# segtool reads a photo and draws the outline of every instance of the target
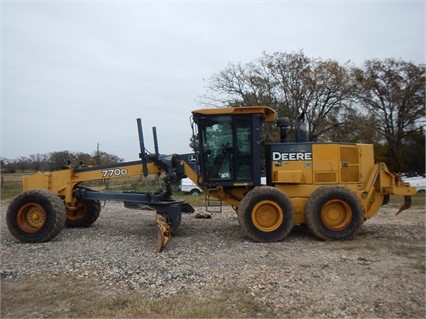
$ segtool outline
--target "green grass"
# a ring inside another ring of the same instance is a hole
[[[425,194],[424,192],[420,192],[413,196],[412,197],[412,206],[425,206]],[[404,201],[404,197],[391,195],[389,203],[392,204],[402,204]]]
[[[1,200],[9,199],[14,197],[20,193],[22,192],[22,186],[18,183],[4,183],[4,184],[1,188],[1,194],[0,196]]]

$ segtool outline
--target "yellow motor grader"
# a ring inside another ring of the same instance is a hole
[[[159,155],[156,131],[153,127],[155,152],[149,155],[145,150],[141,120],[137,119],[140,147],[140,160],[136,161],[102,166],[76,168],[71,165],[60,171],[41,173],[23,177],[23,192],[14,199],[7,210],[7,224],[11,233],[22,242],[30,243],[50,241],[65,227],[88,227],[96,221],[101,211],[100,201],[112,200],[124,202],[125,207],[143,210],[147,207],[157,212],[156,217],[158,227],[157,250],[161,251],[171,236],[176,233],[180,225],[182,213],[191,213],[195,210],[189,204],[172,198],[172,184],[185,177],[190,178],[207,194],[235,207],[243,231],[252,240],[262,242],[282,241],[296,224],[305,224],[314,235],[323,240],[347,239],[353,237],[361,227],[364,221],[374,216],[382,205],[387,203],[390,195],[404,196],[404,201],[398,213],[411,206],[411,197],[417,190],[388,170],[385,163],[374,163],[373,145],[350,143],[317,143],[308,141],[302,113],[296,120],[293,141],[288,141],[289,129],[292,125],[288,118],[276,118],[276,112],[271,108],[262,106],[194,110],[192,114],[192,125],[197,145],[195,154]],[[99,192],[83,186],[84,182],[139,175],[148,176],[148,174],[163,174],[165,183],[158,192]],[[280,140],[265,146],[261,142],[262,124],[274,122],[280,127]],[[262,173],[266,173],[266,186],[261,181]]]

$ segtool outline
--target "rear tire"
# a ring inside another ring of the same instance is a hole
[[[241,201],[237,211],[239,221],[246,235],[253,240],[259,242],[273,242],[283,240],[290,232],[294,225],[295,213],[294,208],[290,199],[285,193],[273,187],[267,186],[261,186],[253,189],[247,193]]]
[[[323,240],[336,240],[352,238],[362,226],[364,219],[364,210],[359,198],[349,189],[341,186],[333,185],[321,187],[312,193],[306,203],[304,213],[305,217],[305,221],[309,229],[314,235]]]
[[[76,205],[76,209],[67,211],[66,217],[66,221],[65,223],[66,227],[73,228],[79,227],[84,228],[89,227],[97,220],[100,215],[101,209],[101,203],[97,200],[77,200]]]
[[[25,243],[37,243],[46,242],[54,238],[65,226],[66,212],[63,201],[54,193],[46,189],[34,189],[22,193],[15,198],[10,205],[6,213],[6,219],[9,230],[14,237]]]

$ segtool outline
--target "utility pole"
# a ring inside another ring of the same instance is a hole
[[[98,167],[100,164],[100,155],[99,148],[100,144],[101,143],[97,142],[97,148],[96,159],[96,163]]]

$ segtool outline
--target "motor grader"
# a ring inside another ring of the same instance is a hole
[[[288,118],[277,118],[276,113],[272,108],[264,106],[194,110],[192,114],[192,126],[197,145],[195,154],[159,155],[156,131],[153,127],[155,153],[148,153],[145,149],[141,120],[137,118],[137,123],[141,152],[138,161],[91,167],[74,167],[69,163],[64,170],[42,173],[23,177],[23,192],[14,199],[7,210],[7,224],[11,233],[22,242],[31,243],[50,241],[65,227],[88,227],[96,221],[101,211],[101,202],[109,200],[122,201],[127,208],[156,210],[156,220],[158,225],[157,250],[161,251],[172,235],[176,234],[181,221],[182,213],[191,213],[195,211],[189,204],[172,198],[172,184],[187,176],[201,188],[205,194],[219,199],[235,208],[242,229],[248,238],[260,242],[273,242],[283,240],[295,225],[305,224],[314,235],[323,240],[337,240],[352,238],[361,227],[364,221],[374,216],[382,205],[387,203],[390,194],[405,197],[399,212],[411,206],[411,195],[417,193],[415,189],[388,170],[385,163],[374,163],[373,145],[350,143],[309,143],[302,113],[292,125]],[[155,192],[102,192],[93,190],[84,186],[85,181],[106,180],[122,177],[160,173],[163,177],[163,187]],[[280,131],[279,141],[262,146],[261,128],[268,123],[276,123]],[[294,138],[288,138],[290,127],[294,127]],[[266,186],[261,181],[262,173],[266,174]]]

